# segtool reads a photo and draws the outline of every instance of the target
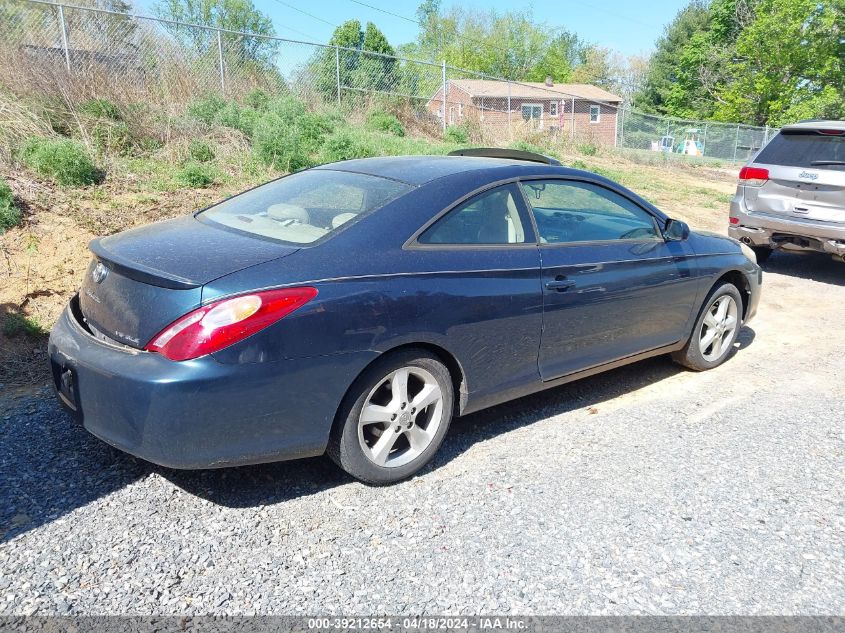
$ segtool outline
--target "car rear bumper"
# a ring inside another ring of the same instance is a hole
[[[837,224],[806,220],[798,217],[792,218],[757,212],[748,211],[738,195],[732,199],[730,207],[730,217],[738,219],[738,224],[729,224],[729,235],[749,245],[794,250],[802,250],[822,252],[841,257],[845,256],[845,224]]]
[[[51,332],[48,349],[57,395],[89,432],[117,448],[148,461],[168,467],[184,469],[210,468],[268,462],[323,454],[337,407],[355,376],[376,356],[372,351],[263,363],[223,364],[207,356],[192,361],[172,362],[158,354],[131,349],[99,341],[81,325],[73,302],[65,310]]]

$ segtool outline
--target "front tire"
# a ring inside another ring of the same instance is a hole
[[[730,355],[742,324],[742,300],[738,289],[732,283],[724,283],[711,291],[697,320],[691,336],[685,347],[672,355],[674,361],[696,371],[702,371],[714,368],[722,364]]]
[[[423,350],[410,349],[391,354],[377,361],[356,380],[343,402],[327,450],[331,459],[352,476],[368,484],[385,485],[408,478],[425,466],[439,449],[452,418],[454,397],[453,384],[448,370],[439,359]]]

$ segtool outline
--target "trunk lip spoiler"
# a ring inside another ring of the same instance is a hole
[[[89,248],[96,258],[112,269],[124,276],[151,285],[170,289],[183,290],[193,289],[203,286],[201,282],[172,274],[146,266],[137,262],[123,259],[106,249],[101,242],[102,238],[96,238],[89,243]]]

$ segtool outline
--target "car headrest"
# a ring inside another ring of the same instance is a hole
[[[268,206],[267,215],[276,220],[298,220],[304,223],[310,223],[310,216],[308,212],[305,208],[295,205],[283,203],[279,203]]]
[[[348,212],[337,215],[333,217],[332,222],[332,228],[337,228],[342,225],[356,217],[359,214]]]

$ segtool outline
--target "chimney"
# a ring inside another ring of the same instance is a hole
[[[545,81],[545,85],[549,87],[552,87],[553,85],[553,81],[552,76],[546,76]]]

